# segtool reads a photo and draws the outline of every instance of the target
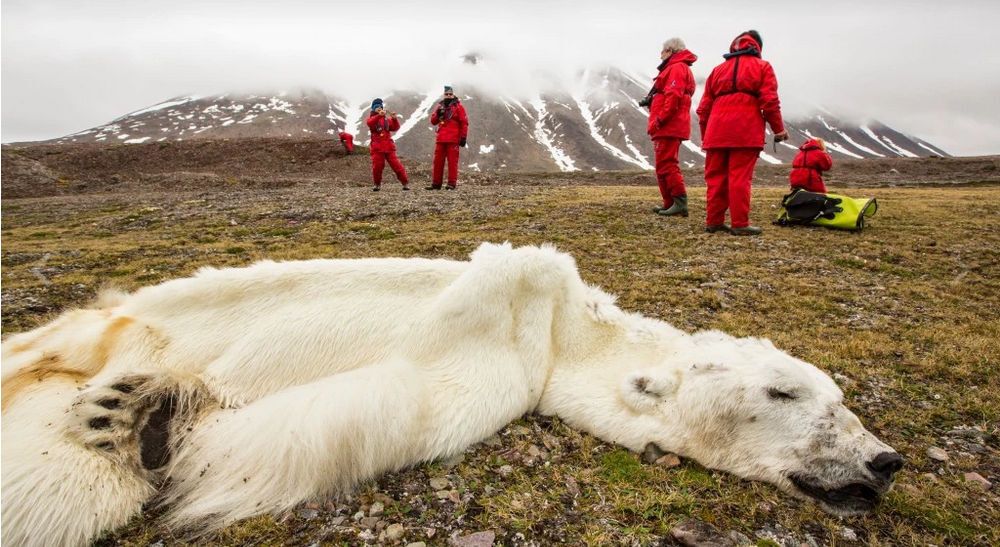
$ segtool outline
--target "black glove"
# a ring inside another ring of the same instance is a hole
[[[460,143],[459,143],[461,147],[466,147],[467,143],[467,139],[464,137],[463,137],[460,139]]]
[[[442,106],[437,109],[436,115],[439,121],[443,121],[443,118],[445,114],[445,110]]]

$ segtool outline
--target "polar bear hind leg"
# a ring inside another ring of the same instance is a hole
[[[205,391],[196,380],[157,373],[116,377],[79,391],[83,385],[76,380],[56,378],[26,388],[4,413],[2,489],[2,544],[7,545],[87,545],[102,533],[125,525],[154,495],[164,473],[152,469],[161,468],[179,440],[178,432],[184,431],[203,403]]]

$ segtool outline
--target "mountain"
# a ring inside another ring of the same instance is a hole
[[[598,71],[584,70],[568,88],[521,98],[492,94],[472,86],[456,86],[470,117],[469,150],[463,151],[462,162],[467,169],[486,171],[550,171],[652,169],[653,148],[645,132],[647,113],[637,102],[648,90],[648,81],[613,68]],[[368,111],[369,100],[354,103],[316,89],[291,92],[178,97],[125,115],[109,123],[48,142],[56,143],[119,142],[127,144],[197,139],[234,139],[250,137],[312,137],[336,134],[341,127],[356,135],[356,143],[364,144],[370,139],[363,120]],[[916,137],[905,135],[882,123],[852,124],[829,112],[820,110],[810,116],[785,120],[792,140],[764,150],[761,160],[771,163],[791,162],[798,144],[810,137],[824,138],[834,158],[869,158],[947,156],[946,152]],[[383,97],[389,110],[399,112],[403,121],[395,139],[401,156],[428,161],[433,153],[434,134],[427,117],[439,98],[438,89],[430,92],[397,91]],[[697,127],[693,127],[692,140],[684,143],[679,160],[689,168],[703,163]]]

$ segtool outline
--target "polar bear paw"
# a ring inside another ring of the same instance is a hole
[[[150,384],[155,383],[152,376],[130,375],[116,378],[106,384],[93,387],[81,393],[71,408],[68,433],[85,446],[118,462],[139,465],[148,470],[155,470],[162,467],[169,461],[170,453],[169,445],[171,422],[177,410],[177,399],[172,393],[150,388]]]

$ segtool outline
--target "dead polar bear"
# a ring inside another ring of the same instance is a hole
[[[4,545],[81,545],[125,523],[152,499],[168,505],[167,524],[195,531],[211,530],[253,515],[286,510],[308,499],[342,491],[378,474],[461,452],[528,411],[558,416],[573,426],[641,452],[649,443],[742,477],[768,481],[797,496],[815,499],[832,512],[844,514],[872,510],[903,462],[900,456],[865,430],[856,417],[842,405],[842,393],[826,374],[757,338],[735,339],[719,332],[684,333],[663,322],[620,311],[609,296],[581,281],[572,257],[549,248],[483,244],[467,262],[419,259],[314,260],[282,263],[264,262],[242,269],[203,269],[194,276],[149,287],[90,309],[68,312],[46,326],[10,338],[3,345],[2,537]]]

